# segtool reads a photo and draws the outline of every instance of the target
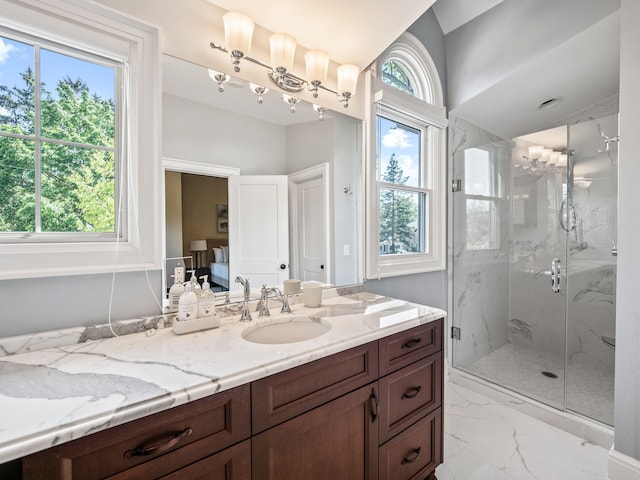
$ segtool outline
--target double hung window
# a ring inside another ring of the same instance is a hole
[[[480,148],[471,148],[464,151],[465,171],[464,185],[467,231],[466,246],[467,250],[493,250],[499,247],[498,215],[500,203],[500,187],[496,170],[495,157],[492,151]]]
[[[116,230],[116,193],[119,189],[116,172],[120,169],[122,158],[117,148],[116,135],[121,129],[119,98],[116,87],[121,79],[122,63],[55,43],[5,30],[0,36],[0,59],[3,69],[0,78],[0,240],[4,242],[21,241],[71,241],[113,238]]]
[[[162,268],[161,223],[158,219],[162,182],[160,161],[160,46],[158,29],[94,2],[78,2],[74,0],[0,0],[0,280],[41,276],[76,275]]]
[[[370,115],[372,128],[370,150],[375,156],[371,155],[368,162],[367,265],[366,278],[377,278],[445,269],[445,135],[446,117],[438,75],[429,55],[417,39],[409,34],[405,34],[377,61],[379,76],[371,82],[375,100]]]

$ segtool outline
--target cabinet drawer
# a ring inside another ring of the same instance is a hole
[[[365,345],[353,348],[280,373],[253,382],[251,394],[252,402],[252,429],[254,434],[294,417],[377,379],[378,375],[378,346],[376,341]]]
[[[442,435],[441,409],[439,408],[380,447],[379,458],[379,480],[421,480],[435,470],[436,466],[442,462],[442,451],[441,447]]]
[[[160,477],[176,470],[179,466],[193,463],[250,436],[250,385],[246,385],[134,421],[34,454],[23,459],[24,479],[68,480],[75,479],[89,480],[109,477],[121,472],[117,479],[133,478],[137,480]]]
[[[179,470],[169,475],[162,477],[158,480],[251,480],[251,440],[246,440],[241,443]]]
[[[379,383],[382,408],[380,412],[380,442],[382,443],[392,437],[417,420],[441,405],[442,401],[442,357],[440,352],[430,356],[380,379]]]
[[[382,376],[405,366],[418,360],[441,350],[442,348],[442,318],[434,321],[399,333],[380,340],[380,375]]]

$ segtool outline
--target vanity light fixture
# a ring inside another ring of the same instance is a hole
[[[267,93],[269,89],[259,85],[252,83],[250,83],[250,88],[257,96],[257,102],[260,104],[264,103],[263,102],[263,95]]]
[[[211,69],[208,69],[209,75],[211,79],[215,81],[218,85],[218,91],[220,92],[224,92],[224,83],[228,82],[231,76],[216,71]]]
[[[300,99],[283,93],[282,97],[284,102],[289,104],[291,113],[295,113],[297,104],[300,100]]]
[[[325,107],[315,104],[313,104],[313,108],[319,115],[319,119],[321,122],[324,118],[324,114],[328,109],[329,108]]]
[[[211,48],[230,54],[235,73],[240,72],[240,61],[245,60],[268,69],[268,77],[278,87],[288,93],[297,93],[306,88],[313,93],[313,97],[317,99],[319,89],[327,91],[336,95],[339,102],[344,102],[344,107],[348,108],[350,99],[355,94],[360,70],[358,66],[350,64],[344,64],[337,68],[338,84],[337,92],[325,86],[328,74],[329,57],[326,52],[318,50],[310,50],[305,55],[306,74],[307,80],[292,73],[294,56],[297,44],[295,38],[285,33],[273,33],[269,39],[270,47],[270,66],[249,56],[254,26],[254,22],[246,15],[236,12],[228,12],[222,16],[225,35],[225,46],[218,45],[210,41]]]
[[[532,145],[528,147],[528,155],[522,155],[522,158],[526,160],[529,163],[522,165],[517,165],[517,167],[524,171],[537,172],[556,172],[567,166],[567,155],[563,152],[554,150],[541,145]]]

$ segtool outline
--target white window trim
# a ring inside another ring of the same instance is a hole
[[[414,91],[414,95],[428,103],[437,106],[443,106],[444,102],[442,89],[436,66],[424,45],[411,33],[405,32],[376,60],[376,72],[382,72],[383,65],[386,61],[391,60],[398,62],[400,65],[406,68],[405,72],[413,83]],[[421,72],[426,75],[415,75],[415,72]]]
[[[422,100],[388,85],[376,76],[376,70],[370,70],[366,78],[367,94],[371,100],[367,106],[368,131],[366,173],[366,263],[365,278],[372,279],[444,270],[446,266],[446,131],[447,122],[440,83],[436,68],[423,46],[419,56],[421,67],[429,80],[432,103],[428,103]],[[427,230],[430,249],[427,254],[379,255],[379,195],[376,174],[376,118],[378,111],[378,105],[383,105],[386,111],[396,111],[400,117],[411,118],[428,127],[427,132],[425,156],[436,161],[427,162],[427,187],[430,191]],[[398,51],[395,43],[380,58],[376,64],[380,72],[384,61],[389,58],[388,52]],[[401,39],[413,37],[406,33]]]
[[[76,33],[81,29],[112,38],[127,46],[129,62],[129,138],[122,139],[128,151],[126,180],[127,190],[123,204],[127,206],[127,241],[99,242],[8,244],[0,245],[0,279],[28,278],[148,270],[159,270],[162,266],[161,178],[162,171],[160,159],[161,105],[161,74],[159,30],[101,5],[79,0],[0,0],[0,21],[13,29],[42,35],[49,22],[59,27],[66,24]],[[51,39],[64,44],[70,41],[59,35],[51,35]]]

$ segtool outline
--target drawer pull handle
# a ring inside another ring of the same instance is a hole
[[[421,338],[417,338],[408,341],[402,345],[401,349],[410,349],[415,347],[420,343],[422,339]]]
[[[401,398],[402,400],[407,399],[411,399],[416,398],[421,390],[421,386],[417,386],[419,387],[414,387],[409,390],[402,395]]]
[[[192,433],[192,429],[188,426],[185,430],[174,435],[166,441],[148,446],[146,445],[142,445],[136,449],[125,452],[124,457],[129,458],[149,455],[162,452],[170,449],[180,442],[184,438],[190,436]]]
[[[379,406],[378,397],[375,389],[372,389],[370,397],[370,411],[371,415],[372,423],[375,422],[379,412]]]
[[[408,457],[404,457],[401,462],[402,465],[413,463],[417,460],[419,456],[421,451],[421,447],[416,448],[418,449],[414,449]]]

